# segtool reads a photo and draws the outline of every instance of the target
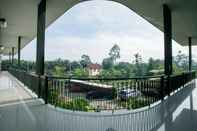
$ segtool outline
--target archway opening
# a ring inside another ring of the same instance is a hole
[[[64,64],[67,64],[66,69],[69,73],[59,74],[62,75],[71,74],[78,77],[90,77],[87,73],[83,72],[83,68],[88,66],[90,61],[95,65],[96,63],[100,65],[104,68],[101,73],[100,77],[130,77],[139,76],[150,75],[149,71],[154,69],[163,70],[163,33],[157,29],[148,22],[131,10],[125,6],[119,3],[111,1],[86,1],[88,2],[83,2],[76,5],[63,14],[58,20],[47,29],[46,34],[46,60],[49,61],[55,60],[57,61],[66,60]],[[157,63],[156,67],[148,67],[148,63],[151,62],[150,59],[151,58]],[[112,56],[113,52],[109,53],[112,51],[113,47],[117,47],[115,51],[119,50],[119,56]],[[136,61],[139,61],[140,65],[140,68],[135,68]],[[111,57],[116,57],[111,61]],[[57,70],[61,70],[57,66]],[[50,74],[52,72],[47,72]]]

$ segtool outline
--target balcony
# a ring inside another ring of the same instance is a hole
[[[3,104],[15,102],[22,100],[27,100],[35,98],[35,95],[31,94],[29,89],[27,89],[25,90],[22,86],[21,88],[21,84],[18,80],[16,83],[16,78],[12,76],[12,75],[7,72],[1,72],[0,79],[1,92],[0,93],[1,95],[0,104]]]
[[[128,105],[121,108],[113,108],[114,103],[112,102],[107,105],[104,101],[95,103],[100,105],[102,108],[89,111],[81,111],[73,106],[66,109],[62,102],[62,97],[65,103],[69,101],[68,97],[72,98],[76,96],[66,91],[67,87],[66,85],[68,81],[70,82],[74,80],[64,79],[66,78],[48,77],[37,77],[36,75],[14,69],[10,69],[9,72],[1,72],[0,82],[2,91],[0,96],[11,96],[1,100],[0,112],[0,127],[1,131],[8,131],[13,130],[17,131],[26,130],[30,130],[35,131],[39,130],[46,131],[50,130],[61,131],[63,130],[68,131],[76,131],[74,130],[83,131],[115,131],[124,130],[122,131],[131,130],[149,131],[156,130],[162,131],[187,130],[194,131],[196,127],[195,122],[197,119],[196,108],[197,110],[197,104],[195,101],[197,91],[195,87],[194,73],[192,72],[166,78],[162,76],[158,78],[134,78],[136,84],[141,85],[135,87],[141,91],[145,90],[150,92],[152,88],[158,88],[162,89],[158,97],[154,97],[149,95],[145,95],[147,100],[145,105],[142,107],[136,107],[136,109],[132,109]],[[76,82],[83,82],[92,86],[98,86],[95,81],[102,81],[104,80],[92,79],[81,79]],[[105,81],[105,85],[114,85],[112,82],[118,82],[122,83],[126,81],[125,79],[109,79]],[[34,88],[40,83],[42,89]],[[168,86],[170,86],[169,90],[162,90]],[[118,87],[121,88],[122,84],[116,84]],[[135,83],[130,79],[130,83]],[[139,105],[138,101],[134,104]],[[2,93],[7,91],[7,94]],[[78,96],[76,97],[79,98],[83,96]],[[146,83],[152,83],[150,84],[144,84]]]
[[[195,131],[197,127],[196,123],[197,119],[197,95],[195,72],[192,72],[192,47],[196,42],[196,10],[197,1],[184,2],[186,1],[146,1],[148,0],[136,1],[112,0],[120,3],[133,10],[153,25],[164,33],[164,39],[162,40],[164,44],[164,75],[159,76],[128,78],[89,79],[68,78],[48,76],[44,75],[45,51],[45,29],[66,11],[82,1],[76,0],[60,0],[56,1],[48,0],[38,0],[40,1],[31,0],[27,1],[23,0],[18,1],[5,0],[1,1],[0,34],[1,37],[0,42],[1,54],[8,56],[10,64],[14,65],[14,57],[17,53],[17,68],[21,66],[21,49],[37,36],[36,48],[36,74],[30,73],[12,68],[6,68],[6,71],[0,73],[0,131],[82,131],[176,131]],[[172,39],[184,46],[188,46],[189,61],[188,72],[177,75],[172,75],[173,69],[172,58]]]

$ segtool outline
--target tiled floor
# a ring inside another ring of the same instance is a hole
[[[108,112],[102,113],[91,113],[75,112],[57,108],[55,108],[52,106],[43,104],[42,100],[36,99],[28,101],[21,101],[18,103],[0,106],[0,131],[196,131],[197,129],[197,90],[195,87],[195,83],[193,82],[170,97],[162,102],[152,107],[135,112],[123,112],[116,112],[113,114]],[[2,80],[0,76],[0,86],[6,84],[1,82],[10,82]],[[14,84],[17,80],[11,79]]]
[[[22,100],[31,99],[33,98],[33,94],[27,90],[24,89],[19,82],[17,82],[13,76],[12,76],[7,72],[0,72],[0,104],[3,104],[12,102],[16,102]]]

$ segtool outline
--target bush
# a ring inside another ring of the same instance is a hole
[[[128,109],[135,109],[143,107],[149,105],[149,104],[148,100],[144,99],[134,98],[130,98],[126,101],[119,101],[119,106],[121,106]]]
[[[51,103],[53,105],[57,106],[58,103],[57,103],[59,100],[58,96],[58,92],[56,91],[49,91],[49,99],[48,97],[49,103]]]
[[[88,101],[86,99],[82,98],[73,98],[75,99],[70,98],[70,100],[66,101],[65,98],[63,98],[59,97],[58,92],[57,90],[54,91],[50,90],[49,93],[49,103],[50,103],[55,106],[67,109],[81,111],[89,111],[91,106],[90,105]],[[50,82],[49,86],[50,88],[50,84],[51,84]]]
[[[141,99],[129,99],[129,101],[127,105],[128,107],[128,109],[134,109],[142,107],[147,106],[149,102],[147,100]]]
[[[87,100],[86,100],[82,98],[76,98],[72,100],[63,104],[63,108],[72,110],[81,111],[88,111],[89,110],[89,106],[90,106]]]
[[[117,90],[114,86],[112,89],[112,99],[116,99],[118,94]]]

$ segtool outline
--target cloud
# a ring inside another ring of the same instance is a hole
[[[110,49],[115,43],[119,45],[121,49],[121,60],[131,62],[134,54],[138,52],[142,55],[144,61],[147,61],[149,57],[151,57],[163,59],[163,33],[154,27],[149,23],[132,11],[126,7],[120,4],[114,2],[108,1],[90,1],[86,2],[83,2],[75,6],[68,11],[52,24],[46,31],[46,53],[45,51],[46,60],[51,60],[59,58],[74,60],[79,60],[82,54],[88,54],[94,62],[101,62],[103,58],[107,57]],[[23,59],[28,59],[35,60],[35,51],[36,45],[34,40],[26,47],[22,51]],[[179,46],[176,42],[173,42],[173,52],[179,52],[176,50],[182,50],[183,48]]]
[[[131,61],[131,58],[132,60],[134,54],[138,52],[142,55],[146,62],[149,57],[160,58],[163,56],[163,53],[161,41],[158,41],[158,39],[149,39],[145,40],[140,38],[141,37],[131,37],[127,34],[115,33],[98,32],[94,37],[90,38],[83,38],[75,36],[71,37],[61,37],[61,36],[54,38],[47,39],[46,44],[47,45],[46,49],[46,53],[47,59],[54,59],[59,57],[61,58],[68,59],[72,59],[79,60],[81,55],[86,54],[88,54],[94,62],[101,62],[103,58],[104,58],[108,57],[108,53],[110,49],[114,44],[118,44],[120,46],[121,52],[121,60],[124,61]]]

